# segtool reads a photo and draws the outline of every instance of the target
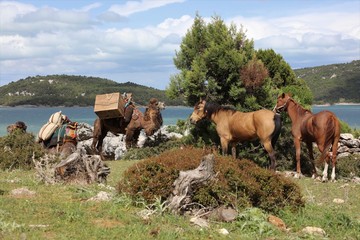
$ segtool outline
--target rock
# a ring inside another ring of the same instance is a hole
[[[360,152],[360,148],[356,147],[358,148],[350,148],[348,152],[353,154],[359,152]]]
[[[333,203],[342,204],[345,202],[343,199],[335,198],[333,201]]]
[[[352,140],[348,140],[344,142],[344,146],[345,145],[350,148],[359,148],[360,146],[360,141],[357,139],[350,139]]]
[[[223,228],[221,229],[219,229],[218,232],[223,235],[228,235],[229,233],[229,231],[227,229]]]
[[[90,139],[92,139],[93,135],[93,127],[87,123],[81,122],[82,123],[78,123],[77,133],[77,137],[78,141],[82,141]]]
[[[190,219],[190,222],[198,226],[205,228],[209,228],[209,222],[208,224],[207,220],[204,219],[199,217],[194,217]]]
[[[104,156],[114,156],[115,159],[115,151],[118,147],[124,152],[126,152],[126,146],[125,139],[125,135],[121,134],[118,136],[116,136],[112,134],[109,134],[104,138],[103,143],[103,152]],[[121,156],[117,156],[117,159],[121,159]],[[118,153],[119,152],[121,151],[118,149]]]
[[[283,220],[273,215],[269,215],[268,220],[268,222],[275,226],[279,229],[283,231],[286,230],[286,225]]]
[[[86,150],[84,151],[88,154],[92,154],[92,149],[91,147],[92,143],[92,139],[86,139],[88,140],[80,141],[78,142],[77,146],[77,150],[82,150],[80,149]]]
[[[355,139],[354,138],[354,136],[352,134],[348,133],[341,133],[340,135],[340,139],[349,140]]]
[[[325,236],[326,234],[326,232],[322,229],[321,228],[308,226],[309,227],[304,227],[306,228],[302,229],[302,232],[307,234],[321,236]]]
[[[342,146],[338,148],[337,153],[343,153],[349,151],[349,147],[345,146]]]
[[[19,189],[15,189],[10,192],[11,195],[15,197],[31,197],[35,196],[36,193],[33,191],[28,190],[30,189],[24,188],[17,188]]]
[[[88,201],[93,201],[97,202],[104,201],[110,201],[111,199],[111,194],[108,193],[104,191],[100,191],[97,195],[87,200]]]
[[[234,221],[238,215],[237,211],[235,209],[231,208],[226,208],[223,206],[220,207],[210,212],[209,218],[216,221],[229,222]]]
[[[345,153],[341,153],[337,155],[337,159],[344,158],[342,157],[347,157],[351,155],[349,152],[343,152]]]
[[[353,177],[351,181],[355,183],[358,183],[359,185],[360,181],[360,177]]]
[[[120,160],[127,152],[124,134],[120,134],[116,136],[108,131],[107,135],[103,141],[103,153],[104,157],[109,158],[113,158],[116,160]],[[138,139],[137,146],[141,148],[152,144],[152,142],[157,141],[165,142],[173,138],[180,138],[184,136],[177,133],[172,132],[168,132],[168,126],[163,126],[156,132],[151,136],[147,137],[143,130],[141,131]],[[86,123],[78,123],[78,142],[77,149],[84,149],[87,154],[93,154],[92,145],[93,127]]]
[[[296,171],[284,171],[283,173],[285,177],[294,177],[296,175]]]

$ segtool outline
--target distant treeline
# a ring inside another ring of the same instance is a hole
[[[314,95],[314,104],[330,103],[349,102],[360,103],[360,59],[349,63],[328,65],[294,70],[297,77],[304,79]]]
[[[165,91],[128,82],[124,83],[118,83],[114,81],[102,78],[94,77],[66,75],[48,75],[44,76],[27,77],[0,87],[0,105],[9,106],[27,105],[42,106],[93,106],[97,94],[117,92],[132,92],[136,103],[140,105],[146,105],[150,98],[154,97],[164,102],[169,106],[175,106],[184,105],[183,99],[170,99],[166,96]],[[314,95],[314,104],[330,103],[349,102],[360,103],[360,59],[349,63],[327,65],[315,67],[299,69],[294,70],[297,77],[304,79]]]
[[[50,75],[46,76],[41,76],[29,77],[12,82],[7,85],[0,87],[0,105],[11,106],[24,105],[47,106],[94,106],[95,96],[99,94],[118,92],[122,93],[127,92],[132,92],[134,100],[137,104],[142,105],[148,104],[150,98],[156,97],[159,101],[164,101],[169,106],[184,105],[182,99],[170,99],[166,96],[165,91],[128,82],[126,83],[118,83],[114,81],[102,78],[81,76],[59,75]]]

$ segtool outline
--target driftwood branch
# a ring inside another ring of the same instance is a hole
[[[173,212],[179,212],[183,205],[188,205],[191,201],[191,195],[193,187],[194,186],[199,184],[203,184],[213,178],[215,174],[213,169],[214,167],[215,158],[213,154],[208,155],[204,156],[199,166],[195,169],[187,171],[181,171],[178,178],[174,181],[174,189],[172,194],[168,200],[168,205],[169,209]]]

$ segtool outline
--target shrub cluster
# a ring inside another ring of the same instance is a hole
[[[271,171],[261,168],[249,160],[235,160],[228,156],[216,156],[214,168],[217,174],[215,179],[202,186],[196,186],[192,193],[192,201],[207,207],[217,207],[222,205],[231,206],[238,208],[253,207],[257,207],[270,212],[275,212],[287,206],[294,209],[301,208],[304,204],[299,188],[295,183],[288,179]],[[203,150],[198,148],[187,147],[180,149],[175,149],[165,152],[158,156],[139,162],[128,169],[118,184],[117,189],[118,193],[128,193],[134,200],[143,199],[150,204],[160,197],[163,200],[167,199],[170,195],[173,189],[173,183],[179,177],[179,172],[194,169],[199,165],[203,155]]]
[[[8,135],[0,138],[0,169],[4,170],[23,169],[31,169],[34,165],[32,161],[33,153],[36,159],[37,158],[43,155],[43,151],[40,145],[35,142],[35,138],[33,134],[29,133],[24,133],[20,130],[16,130]]]
[[[349,155],[351,156],[344,157],[337,160],[336,171],[337,177],[350,178],[354,177],[355,176],[359,177],[360,175],[360,157],[359,157],[356,155]]]

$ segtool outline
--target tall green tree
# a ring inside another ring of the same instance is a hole
[[[242,26],[238,27],[233,23],[228,27],[220,17],[214,16],[210,23],[206,23],[199,15],[196,15],[192,26],[184,37],[179,50],[175,54],[174,63],[179,72],[170,77],[170,83],[166,90],[167,95],[172,98],[183,96],[187,105],[193,105],[198,101],[200,97],[205,97],[210,100],[222,104],[230,104],[241,110],[255,110],[261,108],[273,108],[277,95],[284,90],[292,90],[296,92],[307,92],[300,95],[307,96],[305,103],[310,105],[312,100],[311,94],[304,81],[297,79],[290,66],[284,60],[281,55],[277,54],[272,50],[254,50],[254,41],[247,38]]]

